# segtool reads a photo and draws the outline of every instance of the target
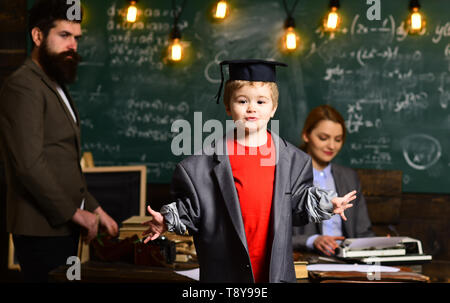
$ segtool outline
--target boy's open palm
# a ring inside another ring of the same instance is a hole
[[[331,200],[331,201],[333,205],[333,213],[338,214],[339,214],[344,221],[348,220],[345,216],[344,211],[348,208],[352,207],[354,205],[348,203],[356,198],[356,190],[353,191],[348,193],[343,197],[336,197]]]
[[[150,206],[148,206],[147,209],[149,213],[152,217],[152,220],[147,221],[141,224],[149,226],[148,230],[145,231],[142,235],[147,237],[144,241],[144,243],[157,239],[160,235],[166,231],[167,231],[167,228],[165,222],[164,223],[164,218],[161,213],[152,210]]]

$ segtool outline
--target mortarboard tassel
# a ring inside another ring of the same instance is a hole
[[[217,104],[219,104],[220,96],[221,96],[221,92],[223,88],[224,79],[223,70],[223,62],[220,63],[221,78],[221,82],[218,93],[217,94],[215,97],[217,101]]]

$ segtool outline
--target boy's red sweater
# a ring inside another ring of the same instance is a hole
[[[272,244],[272,236],[270,227],[272,202],[275,174],[275,160],[272,165],[268,166],[261,159],[275,158],[275,149],[269,132],[265,146],[259,147],[255,147],[239,146],[236,140],[228,142],[229,157],[233,176],[239,200],[246,236],[253,273],[256,282],[269,282],[269,272],[270,256]],[[239,147],[241,151],[245,149],[245,155],[237,154]],[[231,149],[235,152],[231,154]]]

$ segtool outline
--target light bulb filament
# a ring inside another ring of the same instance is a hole
[[[220,19],[224,19],[226,17],[227,9],[227,2],[225,1],[219,1],[217,4],[216,11],[214,17]]]
[[[170,53],[170,59],[173,61],[180,61],[182,57],[182,47],[180,43],[178,38],[175,38],[171,46]]]
[[[420,13],[418,12],[413,12],[411,16],[411,26],[412,30],[420,30],[422,27],[422,17]]]
[[[136,21],[137,13],[137,9],[133,0],[128,8],[127,13],[127,21],[130,22],[134,22]]]
[[[338,14],[335,12],[330,12],[328,15],[327,24],[327,28],[329,29],[333,29],[333,30],[337,28],[338,18]]]
[[[286,31],[285,38],[286,44],[286,48],[289,50],[295,50],[297,47],[297,35],[292,27],[289,27]]]

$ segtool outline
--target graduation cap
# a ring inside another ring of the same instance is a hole
[[[223,68],[224,64],[229,66],[229,80],[242,80],[251,81],[272,82],[276,82],[276,66],[287,66],[287,64],[274,61],[270,61],[255,59],[246,59],[244,60],[225,60],[220,63],[221,75],[221,82],[217,96],[216,94],[217,104],[219,103],[220,97],[222,90],[224,81]]]

